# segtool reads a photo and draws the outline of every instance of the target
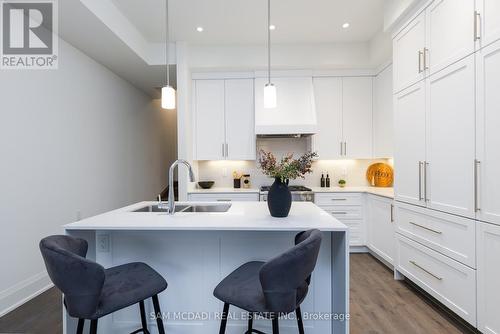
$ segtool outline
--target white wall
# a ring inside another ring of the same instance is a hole
[[[37,244],[43,236],[63,232],[62,225],[137,201],[151,199],[165,186],[169,157],[164,153],[169,150],[161,141],[169,136],[165,132],[170,118],[150,98],[70,45],[60,40],[59,69],[51,71],[0,71],[0,161],[0,263],[3,269],[0,279],[0,315],[49,284]]]
[[[333,43],[329,44],[284,44],[272,46],[272,69],[337,69],[372,68],[380,65],[373,66],[370,62],[369,43]],[[189,50],[189,65],[193,71],[208,70],[258,70],[267,68],[267,50],[265,45],[204,46],[200,45],[190,45]]]

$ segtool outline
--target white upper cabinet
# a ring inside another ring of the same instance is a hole
[[[321,78],[313,78],[314,92],[318,124],[318,131],[313,137],[314,150],[318,153],[320,159],[340,159],[342,156],[343,145],[342,128],[342,78],[321,77]]]
[[[225,93],[224,80],[196,80],[194,83],[195,99],[195,135],[196,139],[195,144],[196,160],[215,160],[224,159],[225,155],[225,130],[224,107]]]
[[[500,95],[499,91],[500,83],[500,41],[482,49],[477,55],[476,61],[477,65],[477,96],[476,101],[477,105],[476,136],[478,162],[476,163],[477,173],[477,190],[478,194],[476,206],[478,210],[477,215],[478,219],[500,225],[500,179],[498,175],[500,168]]]
[[[442,69],[474,52],[474,22],[475,0],[435,0],[426,10],[426,39],[425,62],[429,70],[429,74],[433,74]]]
[[[398,92],[407,87],[408,87],[424,78],[424,72],[423,68],[425,41],[425,11],[411,22],[401,31],[397,35],[393,41],[393,55],[394,77],[394,92]]]
[[[343,85],[343,127],[344,149],[344,157],[354,159],[373,158],[373,152],[373,81],[372,77],[346,77],[342,79]]]
[[[500,305],[498,301],[500,300],[500,285],[498,284],[500,277],[500,266],[498,266],[500,250],[500,227],[494,225],[483,223],[478,223],[477,234],[477,315],[478,328],[482,333],[489,334],[500,334]]]
[[[373,129],[373,147],[374,151],[373,156],[376,158],[388,158],[394,156],[393,147],[394,126],[393,119],[393,96],[392,92],[393,86],[393,75],[392,66],[389,66],[385,69],[374,78],[374,88]]]
[[[222,160],[226,159],[237,160],[254,160],[256,156],[254,124],[254,102],[253,79],[242,79],[220,80],[194,80],[195,140],[195,160]]]
[[[500,1],[496,0],[476,0],[476,18],[475,16],[477,48],[484,47],[500,39]]]
[[[423,81],[397,94],[394,99],[394,131],[395,136],[394,149],[395,179],[395,199],[400,201],[422,206],[425,206],[424,198],[423,179],[423,165],[426,158],[426,138],[425,131],[426,125],[425,102],[425,84]]]
[[[226,135],[226,158],[230,160],[252,160],[256,159],[256,142],[254,116],[254,79],[233,79],[225,81],[225,101]]]
[[[426,81],[427,89],[427,113],[426,150],[427,162],[426,181],[428,207],[442,211],[472,218],[475,218],[474,201],[474,177],[475,143],[475,70],[474,56],[472,55],[465,59],[452,65],[432,76]]]

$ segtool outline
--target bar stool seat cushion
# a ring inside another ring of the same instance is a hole
[[[168,284],[164,278],[153,269],[145,263],[136,262],[113,267],[105,270],[105,279],[96,313],[91,319],[96,319],[137,303],[158,294],[166,289]]]
[[[214,291],[214,296],[225,303],[233,305],[249,312],[262,313],[272,312],[266,307],[266,301],[260,278],[260,271],[265,262],[254,261],[244,264],[238,268],[221,281]],[[305,281],[297,290],[297,304],[299,305],[307,295],[308,285]]]

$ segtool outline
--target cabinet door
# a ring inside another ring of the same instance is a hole
[[[498,284],[500,276],[500,267],[498,264],[500,256],[500,227],[494,225],[483,223],[478,223],[477,236],[477,312],[478,328],[482,333],[495,334],[500,333],[500,305],[498,301],[500,300],[500,285]]]
[[[373,154],[373,135],[373,81],[372,77],[347,77],[342,79],[343,83],[343,126],[344,150],[344,157],[352,159],[365,159],[372,158]]]
[[[427,192],[427,203],[428,207],[438,210],[471,218],[475,218],[474,201],[474,174],[475,152],[475,75],[474,56],[472,55],[467,58],[450,66],[426,80],[427,90],[427,132],[427,148],[426,152],[428,165],[426,170]]]
[[[423,67],[423,52],[425,45],[425,11],[411,22],[394,38],[393,43],[394,82],[394,92],[398,92],[416,83],[424,78]]]
[[[422,162],[426,159],[425,144],[425,85],[423,81],[395,95],[394,103],[394,131],[395,135],[394,144],[394,161],[396,173],[395,174],[395,198],[400,201],[418,205],[425,206],[423,199],[422,168]]]
[[[254,101],[254,84],[253,79],[235,79],[225,81],[225,108],[226,130],[226,158],[232,160],[256,160],[255,116]]]
[[[377,196],[368,196],[368,214],[367,218],[368,236],[368,247],[390,264],[394,264],[394,247],[395,249],[394,235],[393,212],[392,201],[388,199],[380,198]]]
[[[342,126],[342,78],[314,78],[313,80],[315,101],[318,125],[318,131],[313,137],[314,150],[318,152],[320,159],[337,159],[341,158]]]
[[[478,15],[476,24],[478,24],[478,29],[480,29],[479,35],[480,39],[478,41],[478,48],[486,46],[500,39],[500,1],[496,0],[476,0],[476,4]]]
[[[476,128],[477,158],[479,163],[476,167],[478,168],[477,181],[478,193],[477,204],[478,208],[477,217],[481,220],[487,221],[493,223],[500,224],[500,178],[497,176],[500,169],[500,152],[499,148],[500,140],[500,95],[498,89],[500,86],[500,41],[499,41],[483,49],[477,53],[477,113]]]
[[[474,52],[474,13],[475,7],[474,0],[435,0],[426,10],[426,46],[428,50],[426,53],[426,63],[431,75],[444,68]]]
[[[374,99],[373,140],[374,158],[386,158],[393,157],[393,138],[394,134],[393,123],[393,96],[392,91],[393,75],[392,66],[389,66],[374,79]]]
[[[219,160],[224,159],[225,128],[224,115],[224,80],[195,80],[195,110],[196,114],[195,119],[196,155],[196,160]]]

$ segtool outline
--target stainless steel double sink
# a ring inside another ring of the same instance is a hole
[[[230,208],[232,204],[216,204],[212,205],[208,204],[195,204],[191,205],[181,204],[175,206],[175,213],[202,213],[221,212],[219,213],[227,212]],[[134,212],[142,212],[161,213],[165,213],[168,211],[166,207],[155,205],[150,205],[143,207],[133,211]]]

